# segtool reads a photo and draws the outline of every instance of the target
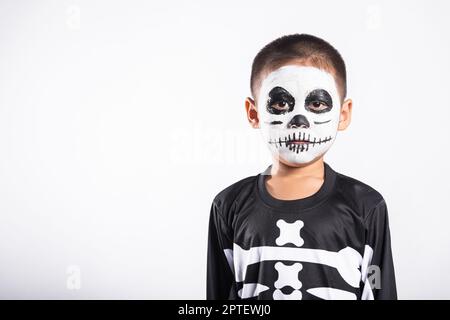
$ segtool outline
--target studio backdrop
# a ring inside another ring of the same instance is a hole
[[[366,182],[384,195],[389,212],[393,254],[399,299],[450,299],[450,243],[449,174],[450,102],[446,97],[450,84],[450,4],[446,1],[126,1],[23,1],[1,0],[0,10],[0,298],[115,299],[204,299],[206,287],[206,251],[209,212],[212,200],[217,193],[237,180],[262,172],[271,162],[270,154],[261,140],[260,132],[248,125],[243,101],[250,95],[250,74],[253,57],[267,43],[285,34],[306,33],[326,39],[340,51],[347,65],[348,97],[353,99],[353,120],[348,130],[340,133],[325,159],[335,170]]]

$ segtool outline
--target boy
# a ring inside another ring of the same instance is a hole
[[[322,39],[307,34],[295,34],[278,38],[264,47],[253,60],[251,79],[251,91],[253,98],[246,98],[245,105],[248,119],[252,127],[261,129],[263,138],[273,156],[273,163],[263,173],[240,180],[219,193],[212,203],[208,236],[207,299],[397,299],[387,208],[384,200],[380,193],[364,183],[336,172],[322,159],[333,142],[338,130],[345,130],[351,121],[352,101],[346,98],[346,71],[344,61],[336,49]]]

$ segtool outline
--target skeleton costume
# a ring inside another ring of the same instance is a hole
[[[306,198],[294,200],[282,200],[274,198],[266,189],[265,180],[271,173],[271,165],[262,173],[238,181],[222,191],[216,196],[211,206],[208,241],[207,282],[207,299],[254,299],[297,300],[320,299],[397,299],[387,210],[385,202],[380,193],[364,183],[336,172],[324,161],[324,183],[316,193]],[[288,65],[271,72],[262,83],[258,100],[261,104],[259,113],[262,137],[272,154],[288,163],[301,164],[310,162],[324,154],[334,142],[339,121],[339,94],[332,75],[314,67]]]
[[[325,180],[318,192],[307,198],[296,200],[282,200],[271,197],[263,182],[270,173],[270,167],[263,173],[243,179],[220,192],[214,199],[211,209],[209,227],[207,275],[207,299],[393,299],[397,298],[387,210],[384,199],[376,190],[357,180],[336,172],[325,162]]]

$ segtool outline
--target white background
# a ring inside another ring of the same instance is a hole
[[[325,159],[337,171],[364,181],[382,193],[388,203],[399,298],[408,299],[450,298],[449,168],[450,106],[449,100],[450,48],[450,5],[446,1],[70,1],[1,1],[0,6],[0,298],[119,298],[132,299],[205,298],[207,226],[211,201],[220,190],[242,178],[259,173],[270,164],[270,157],[257,130],[251,129],[245,117],[244,98],[249,95],[249,81],[252,59],[264,45],[282,35],[294,33],[309,33],[326,39],[340,51],[347,63],[349,95],[354,101],[353,123],[347,131],[341,133]],[[81,280],[79,289],[70,285],[74,276]]]

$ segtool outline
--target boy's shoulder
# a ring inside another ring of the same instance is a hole
[[[224,214],[231,211],[229,210],[232,208],[243,201],[241,200],[252,196],[253,191],[258,175],[252,175],[239,180],[226,187],[222,190],[214,197],[213,204]]]
[[[221,191],[214,197],[213,204],[218,214],[229,224],[227,225],[232,225],[233,221],[235,217],[235,213],[240,211],[245,205],[254,201],[253,197],[254,195],[253,191],[257,180],[258,175],[253,175],[242,179],[235,182],[227,187]]]
[[[362,218],[366,218],[368,214],[372,212],[374,208],[385,204],[384,198],[380,192],[373,187],[355,178],[336,172],[336,177],[335,192],[348,204],[353,207],[362,214]]]

